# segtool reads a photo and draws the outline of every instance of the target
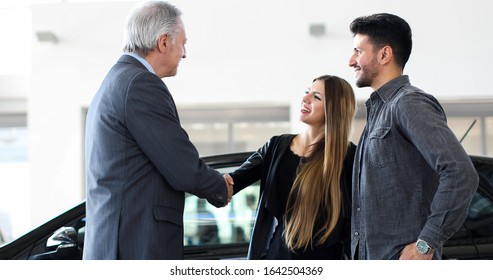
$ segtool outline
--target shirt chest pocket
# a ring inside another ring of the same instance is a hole
[[[395,150],[394,145],[392,134],[390,127],[383,127],[373,130],[370,134],[368,140],[368,145],[367,150],[369,163],[378,167],[382,168],[388,165],[396,162]]]

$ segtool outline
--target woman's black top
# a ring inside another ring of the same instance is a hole
[[[273,236],[270,241],[269,248],[267,252],[266,259],[307,259],[311,260],[320,259],[341,259],[343,252],[343,245],[337,241],[335,245],[333,240],[337,240],[341,239],[343,230],[342,219],[340,218],[334,230],[331,235],[325,243],[317,246],[314,241],[313,247],[309,247],[305,250],[299,250],[296,252],[290,251],[287,247],[282,234],[284,230],[284,217],[289,194],[295,179],[296,171],[300,162],[300,156],[294,154],[291,149],[286,149],[278,171],[283,171],[277,173],[279,183],[276,192],[279,198],[278,211],[276,217],[279,223],[276,228]],[[322,227],[322,217],[317,217],[315,232]],[[290,176],[285,175],[290,173]]]
[[[296,169],[300,162],[299,158],[290,151],[290,145],[296,134],[284,134],[274,136],[248,158],[240,167],[230,174],[234,180],[234,194],[260,180],[259,200],[254,228],[252,229],[247,259],[283,258],[297,258],[314,259],[318,258],[339,259],[342,252],[341,244],[345,244],[344,248],[345,254],[349,256],[350,248],[351,186],[353,164],[356,146],[351,142],[343,164],[341,175],[341,216],[336,228],[324,245],[311,248],[304,252],[289,253],[284,245],[282,234],[284,227],[282,223],[287,198],[295,177]],[[315,228],[323,228],[318,223]],[[325,219],[318,219],[320,223]],[[287,179],[287,173],[291,177]]]

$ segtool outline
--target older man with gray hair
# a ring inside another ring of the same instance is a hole
[[[186,57],[185,45],[187,38],[180,11],[175,7],[163,1],[149,1],[136,8],[130,15],[126,23],[124,54],[110,70],[92,101],[87,115],[86,138],[86,150],[87,212],[84,259],[183,259],[183,216],[185,192],[205,198],[216,207],[225,206],[232,195],[232,189],[218,172],[207,166],[200,158],[196,149],[181,126],[174,100],[162,78],[176,75],[179,62]]]

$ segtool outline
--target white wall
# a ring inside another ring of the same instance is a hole
[[[83,108],[87,106],[106,72],[120,55],[123,25],[126,15],[135,4],[131,2],[115,3],[67,3],[33,6],[32,10],[34,31],[52,31],[60,41],[56,44],[48,42],[36,42],[33,48],[33,67],[31,89],[28,99],[28,124],[30,137],[29,158],[31,168],[32,224],[36,225],[73,206],[83,199]]]
[[[188,35],[187,58],[182,60],[177,77],[165,79],[178,104],[231,103],[292,103],[293,132],[302,128],[297,122],[299,102],[303,92],[314,77],[323,74],[339,75],[354,84],[352,70],[346,65],[352,50],[352,38],[347,26],[355,17],[378,12],[396,13],[406,19],[414,30],[414,49],[406,70],[415,84],[442,99],[459,98],[492,98],[493,86],[488,79],[491,74],[493,40],[490,30],[493,20],[490,16],[491,6],[488,0],[451,1],[339,0],[178,0],[172,2],[182,10]],[[58,44],[34,42],[30,91],[25,93],[28,98],[28,122],[30,138],[31,195],[37,203],[32,206],[32,223],[37,224],[71,206],[83,199],[82,108],[87,106],[107,71],[121,54],[122,29],[125,17],[138,0],[106,3],[71,3],[32,5],[32,22],[34,31],[53,31],[59,39]],[[308,31],[310,23],[322,23],[326,25],[326,36],[313,38]],[[360,100],[367,99],[370,89],[357,89],[357,95]]]

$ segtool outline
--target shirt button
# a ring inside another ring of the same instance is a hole
[[[359,236],[359,233],[357,232],[354,233],[355,236]]]
[[[358,212],[362,210],[358,207],[356,210],[357,210]]]

